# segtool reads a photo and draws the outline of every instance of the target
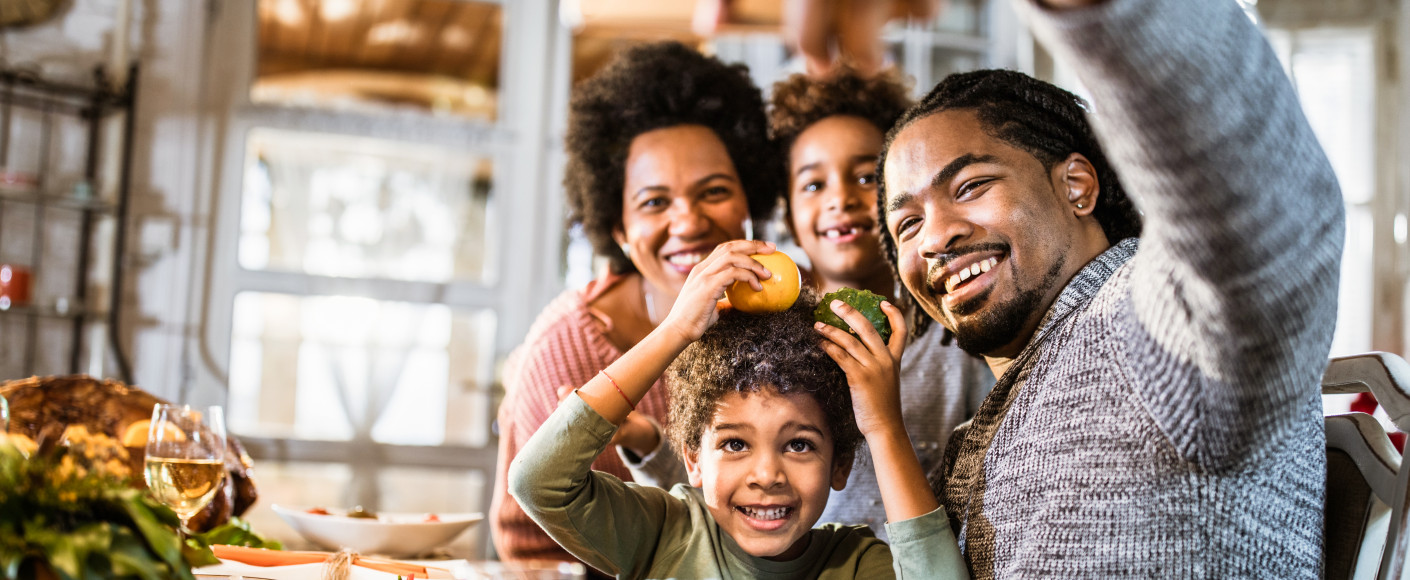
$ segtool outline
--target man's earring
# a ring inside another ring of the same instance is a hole
[[[1079,209],[1079,210],[1084,208],[1084,205],[1080,203],[1078,203],[1077,205],[1076,203],[1076,208]]]

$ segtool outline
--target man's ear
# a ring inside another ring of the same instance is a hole
[[[1078,216],[1086,216],[1091,214],[1098,199],[1100,186],[1096,170],[1088,158],[1081,154],[1074,152],[1053,168],[1055,186],[1064,196],[1074,214]]]
[[[840,491],[844,489],[849,478],[854,462],[854,456],[851,452],[835,458],[832,470],[831,486],[833,490]]]
[[[690,485],[698,488],[703,486],[703,479],[698,458],[698,452],[693,452],[683,444],[680,449],[680,453],[688,473],[688,477]]]

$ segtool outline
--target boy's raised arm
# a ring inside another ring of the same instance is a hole
[[[636,404],[683,350],[702,335],[718,318],[715,305],[724,295],[725,289],[736,281],[746,282],[757,289],[761,289],[760,280],[771,278],[771,273],[758,262],[749,257],[754,253],[772,253],[776,249],[770,242],[736,240],[719,245],[710,255],[692,270],[666,319],[645,338],[579,389],[578,393],[587,404],[614,425],[620,425]]]
[[[630,577],[650,563],[662,529],[670,516],[670,510],[683,508],[664,490],[627,485],[616,478],[591,471],[591,463],[608,445],[614,432],[676,357],[717,319],[716,304],[727,286],[739,280],[756,285],[771,274],[749,255],[774,251],[768,242],[736,241],[722,244],[693,270],[669,315],[654,331],[567,398],[522,448],[510,466],[508,479],[511,493],[524,509],[555,541],[588,564],[603,571]]]
[[[508,481],[510,493],[532,519],[556,542],[573,555],[594,568],[610,573],[632,577],[644,571],[658,545],[663,526],[683,508],[666,491],[655,488],[629,485],[611,475],[591,470],[591,464],[610,442],[616,428],[592,410],[576,395],[570,395],[521,449],[509,467]]]
[[[891,342],[885,344],[869,322],[856,310],[842,301],[834,301],[829,307],[859,333],[855,337],[838,328],[820,323],[815,326],[825,338],[821,346],[846,373],[858,428],[866,439],[888,520],[886,527],[891,543],[894,570],[898,579],[917,578],[966,579],[968,572],[946,513],[936,500],[905,428],[899,395],[899,367],[908,333],[902,313],[887,301],[881,305],[892,327]]]

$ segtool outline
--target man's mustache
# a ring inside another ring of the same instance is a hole
[[[995,252],[1007,254],[1010,248],[1008,244],[993,242],[987,242],[956,248],[951,251],[932,258],[928,268],[926,280],[933,292],[937,286],[937,282],[944,282],[937,279],[940,275],[941,270],[951,263],[967,255],[977,253],[990,253]]]

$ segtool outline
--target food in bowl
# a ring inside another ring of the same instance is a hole
[[[377,519],[377,515],[375,513],[365,510],[360,504],[347,512],[346,517],[364,519]]]

